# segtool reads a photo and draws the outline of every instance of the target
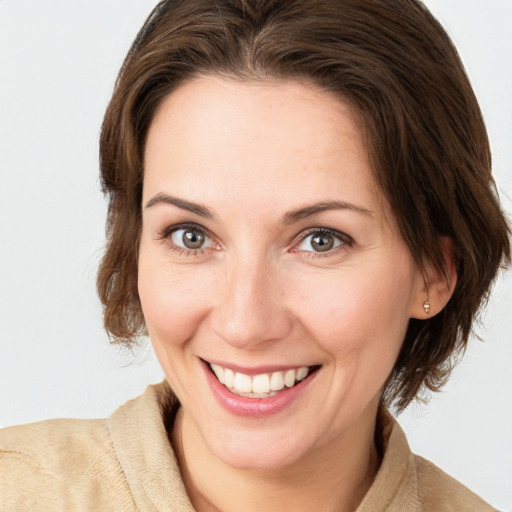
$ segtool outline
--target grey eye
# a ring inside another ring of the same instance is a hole
[[[185,228],[177,229],[172,233],[171,238],[172,242],[177,246],[192,250],[197,249],[203,248],[211,245],[211,241],[202,230],[192,227],[187,227]]]
[[[345,242],[339,237],[326,231],[316,231],[307,236],[303,239],[298,247],[298,250],[310,252],[326,252],[338,247]]]
[[[335,240],[333,236],[329,234],[325,233],[326,234],[319,234],[312,236],[311,241],[311,245],[316,251],[320,252],[324,252],[329,250],[333,248],[335,244]]]

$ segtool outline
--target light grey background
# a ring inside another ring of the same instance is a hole
[[[148,346],[134,354],[111,347],[102,328],[101,309],[94,288],[96,267],[103,248],[105,203],[99,191],[97,152],[99,127],[118,69],[130,43],[155,1],[99,0],[0,0],[0,427],[54,417],[104,417],[124,401],[142,392],[147,384],[159,381],[164,377]],[[512,327],[512,279],[509,271],[497,284],[479,333],[486,343],[474,341],[445,391],[435,396],[427,407],[412,406],[400,418],[414,450],[435,462],[502,510],[512,511]],[[505,209],[512,212],[512,0],[430,0],[425,2],[448,29],[461,53],[487,121],[493,152],[495,173]]]

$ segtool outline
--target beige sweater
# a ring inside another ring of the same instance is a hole
[[[8,428],[0,431],[0,510],[4,512],[71,511],[120,512],[143,511],[194,512],[181,479],[179,469],[162,420],[162,409],[177,409],[177,404],[166,383],[156,386],[150,386],[142,396],[123,405],[106,420],[77,420],[61,419]],[[383,437],[384,457],[375,481],[356,512],[470,512],[474,511],[483,512],[495,510],[473,493],[429,462],[412,454],[402,430],[389,414],[384,414]]]

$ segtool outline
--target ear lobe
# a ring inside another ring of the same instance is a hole
[[[424,320],[434,316],[440,312],[446,306],[452,295],[457,282],[457,252],[455,244],[451,238],[443,236],[439,238],[440,247],[444,258],[445,266],[445,272],[437,270],[427,265],[426,272],[419,293],[416,294],[416,299],[412,305],[411,317]]]

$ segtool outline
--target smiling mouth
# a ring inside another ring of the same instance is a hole
[[[320,365],[310,366],[304,366],[282,371],[278,371],[250,376],[240,372],[235,372],[229,368],[224,367],[213,363],[207,363],[210,369],[220,383],[226,387],[231,392],[240,396],[251,398],[269,398],[293,387],[307,378],[313,373],[319,369]]]

